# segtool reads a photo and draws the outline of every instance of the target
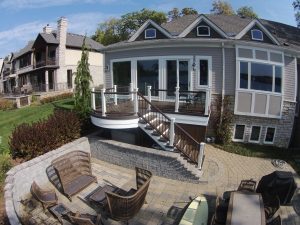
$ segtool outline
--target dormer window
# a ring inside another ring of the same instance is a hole
[[[197,36],[210,36],[210,27],[206,26],[198,26],[197,29]]]
[[[263,35],[262,31],[261,31],[257,29],[255,29],[251,30],[252,41],[253,40],[263,41]]]
[[[145,32],[145,39],[152,39],[156,38],[156,29],[152,28],[148,28],[150,29],[146,29]]]

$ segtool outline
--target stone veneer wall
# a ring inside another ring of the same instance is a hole
[[[266,132],[267,127],[276,127],[275,135],[274,140],[274,145],[278,147],[288,148],[290,141],[292,133],[295,115],[296,104],[292,102],[284,101],[282,110],[282,118],[280,119],[250,116],[234,115],[232,127],[232,132],[234,132],[234,128],[235,124],[240,124],[245,125],[245,131],[244,142],[248,142],[251,134],[251,126],[254,125],[262,126],[261,131],[260,137],[259,144],[264,144],[264,140]],[[207,137],[215,136],[213,124],[213,113],[216,109],[216,105],[215,103],[217,98],[222,96],[220,95],[212,95],[211,100],[211,117],[208,126]],[[230,107],[233,113],[234,113],[235,96],[229,96],[230,100]]]
[[[65,145],[61,147],[56,150],[50,152],[14,167],[8,172],[6,177],[4,190],[5,204],[6,213],[8,217],[9,221],[11,225],[21,225],[18,216],[20,213],[20,202],[21,198],[30,192],[30,187],[34,179],[40,185],[50,183],[46,174],[46,168],[50,165],[52,160],[63,154],[76,150],[80,150],[90,152],[90,147],[88,138],[84,137]]]

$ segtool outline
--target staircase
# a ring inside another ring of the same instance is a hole
[[[201,172],[197,168],[198,163],[202,163],[198,159],[200,147],[200,143],[195,140],[192,136],[181,127],[173,121],[150,102],[145,98],[142,94],[138,93],[138,112],[140,119],[139,126],[145,133],[151,137],[160,148],[167,151],[171,151],[179,153],[178,156],[178,160],[184,167],[195,175],[199,177],[201,176]]]

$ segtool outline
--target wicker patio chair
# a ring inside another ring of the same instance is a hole
[[[30,190],[32,194],[37,200],[41,202],[44,209],[45,210],[49,207],[54,205],[57,204],[57,199],[58,201],[56,194],[54,190],[45,190],[39,187],[35,181],[34,180],[31,186]]]
[[[68,197],[71,202],[71,197],[73,196],[91,184],[91,183],[96,182],[97,184],[97,178],[92,174],[91,165],[90,154],[86,152],[80,151],[73,151],[59,157],[51,162],[59,179],[62,189],[63,193]]]
[[[67,216],[72,223],[72,224],[81,225],[98,225],[102,224],[101,221],[101,214],[97,214],[97,216],[92,215],[88,214],[81,214],[78,212],[76,213],[70,212]]]
[[[139,168],[136,168],[136,176],[137,190],[130,195],[124,196],[115,193],[109,192],[105,192],[106,196],[109,213],[109,215],[112,219],[120,221],[124,221],[128,223],[128,221],[136,215],[140,210],[145,202],[145,200],[150,183],[152,175],[150,171]]]
[[[270,220],[275,214],[280,207],[280,201],[278,197],[279,196],[274,196],[267,193],[263,193],[262,196],[264,204],[264,208],[266,220]]]
[[[244,191],[255,192],[256,188],[256,184],[257,182],[251,179],[249,180],[243,180],[241,181],[239,186],[237,190],[240,191]]]
[[[267,225],[282,225],[282,223],[280,215],[278,215],[278,216],[271,220],[272,221],[267,222]]]

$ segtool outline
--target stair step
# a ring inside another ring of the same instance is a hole
[[[152,125],[151,127],[148,123],[145,127],[146,130],[153,130]]]
[[[155,129],[151,134],[151,135],[156,136],[160,136],[162,134],[158,133]]]
[[[160,137],[158,140],[161,142],[167,142],[169,141],[164,138],[164,137]]]

